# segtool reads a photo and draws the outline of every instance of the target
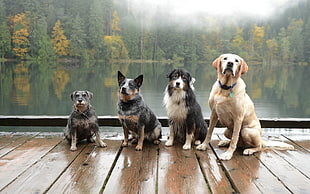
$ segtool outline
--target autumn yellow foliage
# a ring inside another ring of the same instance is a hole
[[[63,29],[61,28],[61,24],[60,20],[57,20],[53,28],[52,35],[52,43],[53,47],[58,55],[62,56],[66,56],[70,54],[69,53],[70,42],[65,35]]]

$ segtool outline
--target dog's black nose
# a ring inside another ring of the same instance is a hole
[[[127,93],[126,88],[122,87],[121,89],[121,93],[124,94],[126,94]]]
[[[83,100],[82,99],[78,99],[78,101],[80,104]]]
[[[233,62],[228,62],[227,65],[227,67],[232,68],[233,66]]]
[[[179,87],[180,86],[180,82],[176,82],[176,86]]]

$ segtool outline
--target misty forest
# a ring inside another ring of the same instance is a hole
[[[229,52],[237,53],[253,63],[268,65],[279,64],[283,65],[298,64],[309,64],[310,46],[310,1],[298,1],[285,9],[279,11],[271,17],[264,18],[236,16],[227,18],[203,14],[176,18],[172,17],[168,7],[154,6],[148,11],[133,8],[138,5],[126,0],[15,0],[0,0],[0,55],[2,59],[27,60],[94,60],[125,61],[133,60],[170,61],[186,64],[201,62],[209,62],[222,53]],[[142,0],[139,6],[143,6]]]

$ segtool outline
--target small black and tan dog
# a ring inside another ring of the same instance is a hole
[[[204,121],[200,105],[197,103],[195,95],[193,91],[194,89],[193,84],[195,79],[191,77],[190,73],[184,69],[173,69],[167,76],[169,79],[169,83],[166,88],[164,98],[164,104],[167,111],[169,122],[169,126],[170,132],[168,141],[164,144],[167,146],[172,146],[176,138],[178,140],[185,145],[183,145],[183,149],[187,150],[191,148],[192,141],[197,145],[204,140],[207,132],[208,127],[206,122]]]
[[[96,142],[98,146],[103,147],[107,146],[101,139],[99,133],[99,129],[98,120],[94,108],[91,106],[90,101],[94,93],[87,91],[75,91],[71,94],[71,98],[74,102],[73,109],[68,119],[67,125],[64,131],[65,138],[71,143],[70,151],[76,151],[77,149],[76,145],[78,141],[81,141],[85,139],[90,143]],[[93,138],[94,134],[96,137],[95,142]]]
[[[129,132],[133,135],[133,139],[132,143],[138,141],[135,149],[138,151],[141,151],[143,147],[143,142],[145,138],[155,144],[160,144],[161,132],[161,124],[155,115],[149,107],[145,103],[142,97],[139,92],[141,86],[143,81],[143,74],[134,79],[128,79],[118,70],[118,82],[119,86],[118,103],[118,115],[119,119],[124,131],[124,140],[122,144],[123,148],[124,147],[128,146],[128,136]]]

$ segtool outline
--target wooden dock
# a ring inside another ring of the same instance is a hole
[[[289,143],[295,146],[295,151],[266,150],[251,156],[242,156],[242,150],[237,150],[230,161],[218,161],[218,156],[225,151],[225,148],[218,148],[217,143],[222,137],[222,128],[217,128],[213,136],[210,148],[205,151],[198,151],[193,148],[188,151],[181,150],[182,145],[177,144],[172,147],[164,147],[164,139],[160,145],[154,145],[145,141],[143,151],[135,151],[135,144],[125,148],[121,148],[121,139],[114,140],[105,138],[105,133],[101,130],[101,135],[109,147],[101,148],[85,142],[79,143],[77,152],[71,152],[69,144],[64,140],[61,133],[20,133],[4,132],[0,133],[0,193],[103,193],[112,194],[124,193],[128,194],[135,193],[151,194],[156,193],[171,193],[175,194],[182,193],[252,193],[310,193],[310,129],[290,130],[283,130],[277,129],[264,131],[264,139],[270,138]]]

